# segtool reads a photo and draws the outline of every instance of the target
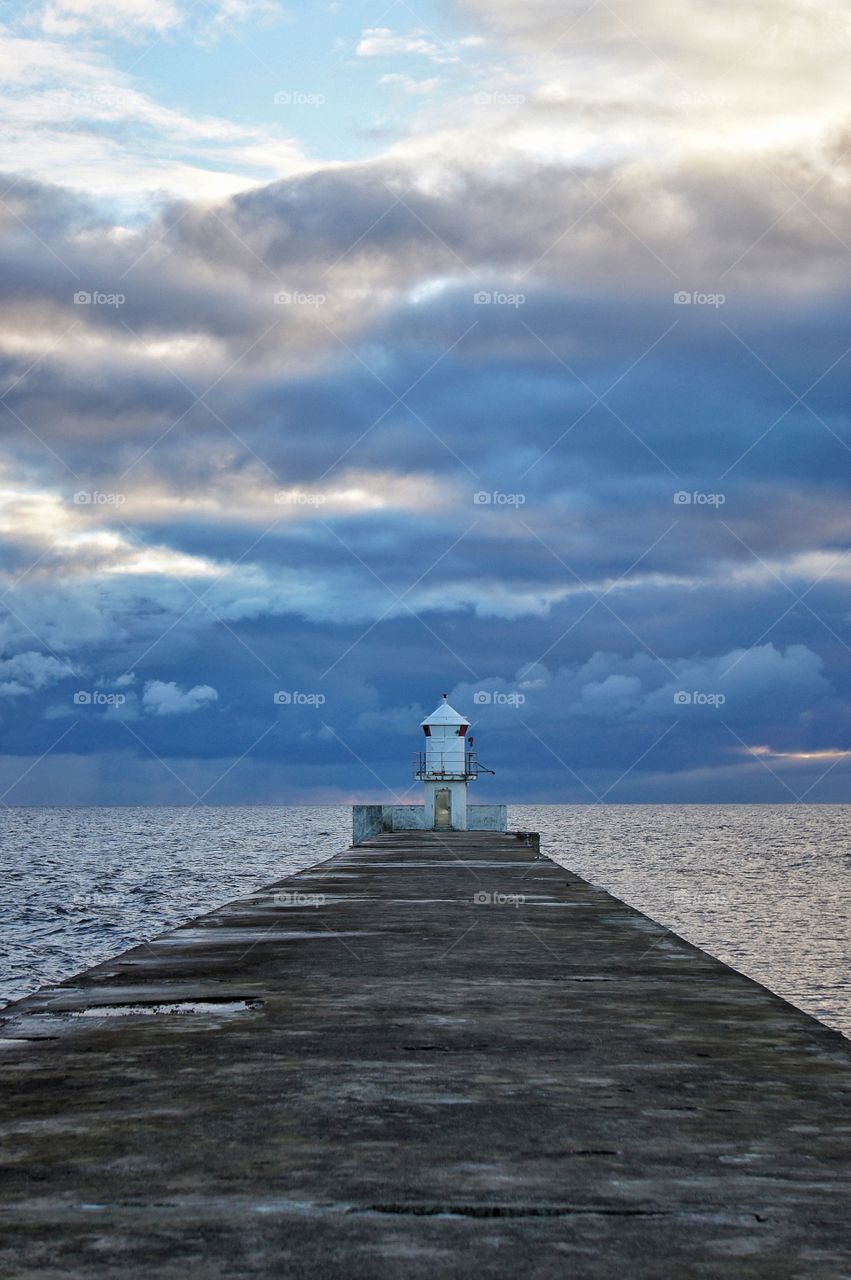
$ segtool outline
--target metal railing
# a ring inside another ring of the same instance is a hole
[[[443,753],[434,753],[429,756],[426,752],[414,753],[413,760],[414,778],[421,781],[432,780],[444,780],[451,781],[476,779],[479,775],[478,753],[474,751],[466,751],[462,768],[458,752],[447,752],[448,762]]]

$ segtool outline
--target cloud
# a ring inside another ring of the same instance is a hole
[[[304,167],[304,155],[296,141],[275,127],[243,125],[224,118],[173,109],[142,90],[133,74],[113,67],[101,49],[66,42],[52,31],[47,39],[24,36],[0,25],[0,106],[4,119],[4,162],[20,178],[48,178],[114,204],[120,191],[122,212],[131,222],[138,217],[140,203],[167,195],[216,198]],[[127,25],[119,7],[111,3],[102,9],[80,11],[79,21],[106,13],[128,35],[142,29]],[[142,5],[138,8],[165,21],[171,11],[170,5]]]
[[[803,0],[791,4],[783,0],[757,0],[745,10],[731,2],[712,5],[700,0],[684,0],[682,23],[671,24],[670,11],[663,0],[640,0],[590,8],[580,0],[459,0],[459,10],[476,17],[485,29],[498,34],[528,52],[536,50],[553,58],[607,59],[609,80],[615,80],[617,65],[637,65],[647,73],[676,71],[688,63],[694,70],[714,70],[732,84],[738,76],[767,74],[811,77],[820,59],[835,68],[851,36],[847,9],[837,0],[816,4]]]
[[[728,150],[756,152],[793,145],[813,146],[826,127],[839,125],[847,116],[843,86],[851,41],[847,9],[836,0],[820,5],[804,0],[760,0],[744,8],[731,3],[711,4],[703,0],[686,0],[674,25],[664,0],[634,0],[601,6],[562,0],[459,0],[461,14],[474,20],[505,52],[504,64],[527,92],[525,113],[530,142],[536,133],[541,150],[558,144],[545,134],[558,120],[572,139],[579,133],[594,139],[598,156],[621,152],[657,166],[671,151],[698,150],[714,155]]]
[[[405,56],[422,56],[437,64],[450,64],[459,62],[463,51],[468,48],[475,48],[483,43],[482,37],[472,36],[445,41],[433,39],[434,32],[425,28],[417,29],[405,34],[386,27],[374,27],[363,30],[355,51],[358,58],[381,58]]]
[[[522,669],[513,681],[502,678],[485,680],[475,687],[465,682],[452,693],[463,705],[475,707],[476,720],[484,726],[515,726],[521,716],[536,725],[558,724],[569,733],[572,723],[600,722],[628,726],[650,720],[683,722],[683,718],[724,720],[738,724],[758,721],[764,726],[782,724],[834,692],[825,674],[823,659],[805,645],[790,645],[785,651],[770,643],[711,656],[667,657],[661,661],[646,653],[618,654],[599,651],[580,664],[550,671],[545,664],[536,664],[533,679]]]
[[[68,677],[68,669],[65,664],[51,656],[47,656],[36,650],[31,650],[0,660],[0,696],[13,697],[32,694]]]
[[[161,35],[179,25],[185,19],[181,7],[169,0],[47,0],[40,17],[42,27],[48,35],[66,37],[89,31],[102,31],[125,38],[132,38],[151,33]]]
[[[417,80],[399,73],[390,73],[380,78],[378,84],[397,87],[410,96],[429,96],[441,85],[441,77],[434,77],[422,80]]]
[[[402,54],[420,54],[433,58],[440,55],[440,47],[432,41],[428,40],[422,32],[415,32],[408,35],[401,35],[388,28],[375,27],[364,30],[356,49],[357,57],[384,57]]]
[[[38,16],[40,25],[45,34],[53,38],[66,38],[89,34],[100,36],[105,35],[132,40],[148,36],[163,37],[191,21],[203,39],[216,38],[236,24],[258,19],[267,21],[287,19],[287,12],[274,0],[214,0],[194,9],[204,8],[203,14],[195,13],[191,4],[174,0],[46,0]]]
[[[786,98],[772,87],[788,60],[789,30],[778,13],[774,55],[742,56],[765,100],[758,117],[715,95],[726,37],[713,10],[671,33],[662,64],[639,49],[619,19],[591,13],[562,44],[552,42],[578,9],[475,4],[491,61],[426,79],[382,62],[383,84],[430,100],[407,136],[373,159],[314,165],[273,131],[163,107],[137,83],[110,70],[102,50],[49,40],[5,42],[15,163],[0,208],[0,388],[3,422],[0,527],[4,543],[0,629],[7,693],[27,692],[32,715],[7,724],[8,750],[28,760],[51,748],[50,687],[83,672],[137,672],[147,714],[134,721],[153,750],[197,762],[249,750],[271,724],[293,727],[258,748],[277,764],[299,743],[299,782],[341,796],[376,780],[359,772],[358,757],[403,790],[416,710],[453,686],[467,711],[477,690],[524,694],[522,731],[513,703],[475,708],[485,745],[519,795],[576,786],[548,746],[599,794],[630,769],[622,795],[674,793],[685,774],[752,786],[742,752],[757,743],[783,768],[836,751],[846,742],[851,685],[845,650],[851,532],[845,468],[851,441],[847,315],[851,293],[845,217],[849,165],[831,71],[808,102],[793,74]],[[375,57],[460,58],[470,43],[371,28],[358,72],[374,81]],[[92,704],[61,751],[116,757],[136,748],[124,725]],[[324,735],[310,706],[275,710],[275,689],[322,692],[340,740]],[[36,142],[44,164],[86,194],[21,176]],[[639,4],[634,21],[643,39],[659,31],[660,8]],[[154,184],[182,194],[146,216],[140,203]],[[137,129],[171,154],[162,164],[134,151]],[[124,187],[133,217],[115,217],[105,188]],[[221,691],[216,717],[173,716],[210,703],[208,691]],[[820,38],[810,10],[802,34],[808,59]],[[285,176],[232,194],[262,170]],[[124,718],[140,711],[131,691]]]
[[[234,26],[252,21],[267,25],[276,23],[293,21],[293,15],[276,0],[218,0],[209,12],[209,21],[201,22],[198,38],[201,43],[211,43],[233,33]]]
[[[188,715],[205,708],[217,701],[219,696],[217,690],[207,685],[197,685],[184,691],[174,682],[166,682],[153,680],[146,682],[142,702],[144,709],[154,716]]]

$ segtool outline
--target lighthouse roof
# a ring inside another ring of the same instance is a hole
[[[468,719],[460,714],[449,704],[444,694],[444,698],[434,712],[421,723],[423,727],[444,725],[465,726],[469,724]]]

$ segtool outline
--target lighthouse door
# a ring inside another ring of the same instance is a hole
[[[435,798],[435,828],[445,830],[451,828],[451,797],[449,789],[444,788],[437,791]]]

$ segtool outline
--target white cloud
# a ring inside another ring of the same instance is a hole
[[[218,0],[193,6],[186,0],[181,4],[171,0],[47,0],[39,16],[41,28],[50,37],[71,37],[83,34],[104,34],[130,39],[151,36],[163,36],[193,19],[198,36],[202,39],[215,38],[231,29],[233,25],[254,20],[280,20],[289,18],[287,11],[275,0]]]
[[[416,29],[406,34],[400,33],[386,27],[365,28],[356,49],[356,56],[363,58],[383,58],[415,55],[425,57],[438,64],[457,63],[460,59],[461,49],[476,47],[483,43],[482,38],[475,36],[446,41],[431,39],[426,29]]]
[[[275,21],[292,21],[292,15],[275,0],[218,0],[212,20],[211,26],[224,30],[236,23],[243,23],[250,20]]]
[[[0,661],[0,696],[6,697],[30,694],[66,677],[73,672],[65,664],[50,656],[46,656],[35,651],[27,651]]]
[[[185,16],[172,0],[48,0],[41,14],[41,26],[49,36],[73,36],[85,31],[100,31],[123,37],[133,37],[150,34],[161,35],[183,22]]]
[[[152,193],[199,199],[220,199],[261,182],[273,180],[308,168],[301,149],[291,138],[270,128],[240,124],[219,116],[195,116],[166,107],[139,89],[133,76],[111,67],[102,53],[63,43],[61,39],[25,38],[0,25],[0,111],[4,124],[2,167],[7,171],[84,190],[87,195],[115,200],[116,190],[133,210]]]
[[[357,57],[384,57],[402,54],[419,54],[431,57],[440,52],[439,46],[428,40],[420,33],[405,35],[398,34],[389,28],[366,28],[356,49]]]
[[[851,16],[839,0],[759,0],[744,6],[725,0],[684,0],[675,23],[667,0],[615,0],[610,4],[588,6],[584,0],[459,0],[461,9],[479,21],[500,45],[506,69],[525,78],[524,92],[532,109],[509,126],[539,156],[566,154],[556,138],[560,129],[585,136],[588,149],[658,161],[663,148],[758,151],[811,142],[824,128],[840,124],[847,115],[847,69],[851,46]],[[582,153],[574,136],[573,150]]]
[[[711,656],[670,658],[664,665],[646,653],[638,652],[626,657],[598,650],[582,665],[561,667],[550,673],[542,663],[537,665],[538,680],[529,683],[522,668],[513,681],[497,677],[459,685],[450,696],[454,705],[475,707],[475,719],[482,726],[517,722],[518,710],[510,695],[522,693],[522,712],[532,722],[545,723],[554,713],[561,719],[622,725],[647,719],[693,723],[696,717],[723,719],[734,724],[755,718],[788,720],[833,692],[821,656],[803,644],[793,644],[784,649],[771,643]],[[488,699],[475,698],[483,690],[490,694]]]
[[[155,680],[146,682],[142,705],[151,715],[160,716],[191,714],[210,705],[218,700],[218,692],[209,685],[199,685],[184,691],[174,682],[164,682]]]
[[[49,553],[53,561],[62,561],[64,577],[77,573],[86,578],[99,575],[169,577],[184,579],[217,577],[221,569],[209,559],[180,552],[164,545],[143,543],[126,532],[116,532],[108,526],[113,521],[120,522],[124,506],[124,494],[102,494],[97,491],[81,491],[76,495],[77,505],[68,505],[54,493],[0,487],[0,533],[18,540],[32,548],[43,547],[36,564]]]
[[[380,78],[379,84],[398,87],[411,96],[426,96],[432,94],[441,83],[440,77],[434,77],[419,81],[399,73],[391,73]]]

